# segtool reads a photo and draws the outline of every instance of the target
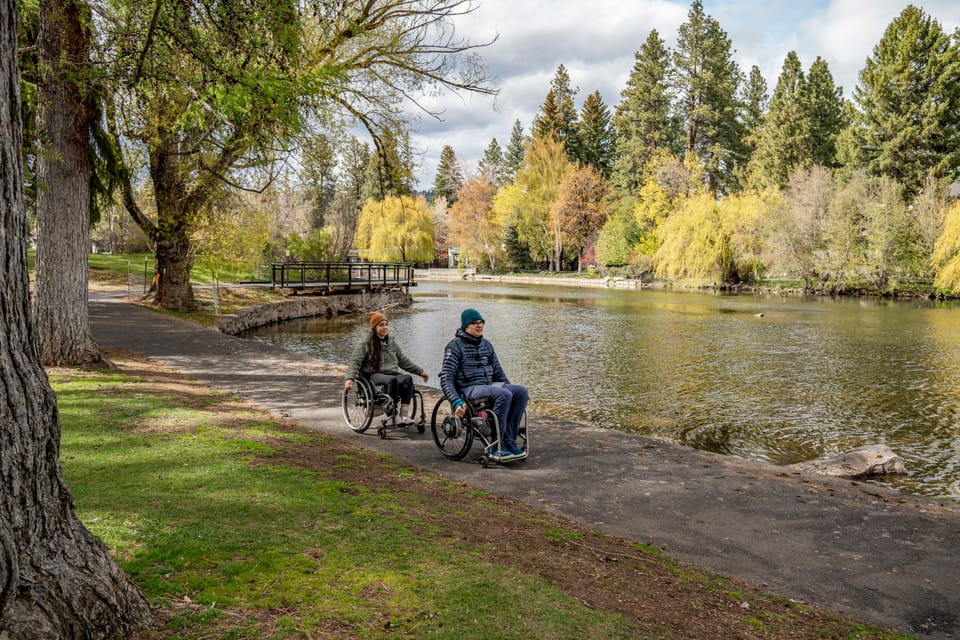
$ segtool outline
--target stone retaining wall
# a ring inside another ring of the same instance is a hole
[[[372,293],[344,294],[325,296],[302,296],[260,305],[242,310],[238,313],[226,316],[217,321],[216,327],[220,332],[231,335],[238,335],[250,329],[274,324],[293,319],[308,317],[323,317],[391,308],[411,306],[412,300],[410,295],[400,290]]]

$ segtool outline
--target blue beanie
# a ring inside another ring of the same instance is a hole
[[[465,331],[468,325],[476,321],[483,319],[480,313],[476,310],[472,308],[467,308],[461,314],[461,329]]]

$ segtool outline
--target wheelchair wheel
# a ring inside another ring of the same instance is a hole
[[[473,430],[466,415],[462,421],[454,417],[452,405],[445,397],[438,401],[433,410],[431,420],[431,429],[435,443],[445,457],[452,460],[462,459],[470,450],[473,440]]]
[[[423,395],[419,390],[415,390],[411,415],[414,418],[417,430],[419,434],[423,434],[425,432],[426,412]]]
[[[349,428],[358,433],[362,433],[367,430],[373,418],[375,405],[372,387],[363,379],[353,379],[353,386],[349,389],[343,388],[341,405],[343,417]]]

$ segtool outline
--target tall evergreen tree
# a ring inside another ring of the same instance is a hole
[[[679,107],[686,134],[686,151],[696,155],[703,164],[709,189],[715,193],[726,192],[734,186],[737,166],[742,164],[744,155],[742,124],[740,118],[741,106],[738,95],[743,75],[732,57],[731,40],[715,19],[705,14],[700,0],[694,0],[688,15],[688,21],[679,27],[677,46],[672,55],[674,80],[679,96]]]
[[[941,28],[940,24],[917,7],[910,5],[889,25],[860,74],[859,83],[854,91],[854,99],[858,108],[856,133],[869,171],[874,174],[892,177],[904,186],[911,195],[919,191],[928,175],[955,180],[960,172],[960,82],[956,81],[960,55],[957,43]]]
[[[612,168],[614,149],[615,135],[609,110],[603,101],[598,90],[587,97],[581,109],[577,135],[578,145],[576,159],[584,164],[592,166],[604,177],[609,177]]]
[[[310,210],[310,225],[312,229],[320,229],[326,224],[325,217],[334,200],[336,188],[336,181],[335,172],[337,164],[336,151],[332,140],[324,134],[320,134],[307,141],[304,145],[301,158],[302,168],[300,177],[303,183]]]
[[[486,177],[489,182],[498,188],[506,184],[505,175],[505,160],[503,151],[495,136],[485,150],[483,157],[479,163],[478,170],[481,176]]]
[[[439,163],[433,186],[434,199],[444,198],[448,207],[456,202],[458,190],[462,187],[464,181],[462,171],[452,146],[446,144],[442,149]]]
[[[612,186],[618,197],[635,196],[644,182],[644,168],[657,149],[665,148],[675,152],[680,150],[680,135],[678,123],[672,115],[672,91],[670,83],[670,54],[656,30],[652,30],[640,50],[635,53],[635,63],[621,96],[622,100],[616,108],[613,123],[616,134],[615,154],[616,158],[612,175]]]
[[[569,159],[575,159],[578,147],[577,134],[577,113],[574,100],[579,90],[571,87],[569,74],[562,63],[556,71],[547,95],[539,113],[535,118],[533,126],[533,136],[541,139],[552,133],[559,141],[563,142]]]
[[[826,167],[837,167],[836,149],[837,139],[845,124],[843,108],[842,88],[836,86],[826,61],[818,56],[812,64],[808,73],[803,93],[803,110],[807,125],[807,143],[809,158],[812,163]]]
[[[525,145],[526,143],[522,125],[519,119],[514,122],[506,150],[504,156],[504,171],[503,175],[504,183],[509,183],[513,181],[516,174],[523,165],[525,152]]]
[[[790,172],[806,163],[810,156],[808,146],[808,123],[804,113],[805,78],[800,61],[795,51],[790,51],[786,57],[761,130],[757,138],[757,145],[750,170],[752,183],[761,186],[786,187]]]
[[[743,93],[743,123],[748,135],[760,125],[769,106],[770,97],[768,93],[768,85],[758,66],[753,65],[747,78]]]
[[[768,92],[768,85],[758,66],[753,65],[748,76],[743,92],[743,113],[742,117],[745,134],[746,153],[750,156],[755,152],[762,124],[769,105],[770,98]]]

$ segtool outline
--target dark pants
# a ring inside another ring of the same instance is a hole
[[[502,386],[486,385],[476,385],[468,387],[462,390],[462,395],[472,402],[484,398],[491,398],[493,402],[493,410],[499,422],[502,440],[506,443],[515,444],[520,425],[528,400],[528,393],[526,388],[519,385],[506,384]]]
[[[408,374],[374,373],[370,375],[370,382],[375,386],[383,385],[385,389],[385,393],[395,400],[399,399],[399,403],[405,405],[410,403],[413,397],[414,391],[414,385],[412,376]]]

